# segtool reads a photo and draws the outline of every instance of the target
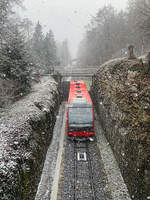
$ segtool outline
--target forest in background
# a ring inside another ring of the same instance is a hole
[[[14,8],[17,4],[20,8],[22,4],[22,0],[5,0],[0,2],[0,108],[6,107],[30,92],[32,81],[38,81],[38,77],[42,74],[47,74],[57,65],[67,66],[71,62],[71,58],[68,46],[68,41],[58,42],[56,41],[52,30],[49,30],[46,34],[43,30],[43,28],[39,21],[38,21],[35,27],[30,20],[26,18],[24,19],[19,18]],[[79,45],[78,56],[78,66],[99,66],[107,60],[118,57],[123,57],[127,55],[127,46],[132,43],[136,48],[136,55],[141,55],[149,51],[150,45],[149,41],[150,37],[150,0],[129,0],[127,9],[123,11],[117,11],[112,5],[100,8],[96,15],[92,17],[91,22],[87,25],[85,36]]]
[[[86,32],[85,36],[81,42],[78,51],[78,65],[83,66],[99,66],[106,61],[114,58],[127,56],[127,47],[131,44],[135,46],[136,54],[137,56],[142,55],[148,52],[150,48],[150,41],[149,43],[150,35],[150,0],[129,0],[127,8],[125,11],[118,11],[111,5],[100,8],[95,17],[94,15],[86,28]]]
[[[0,2],[0,108],[5,108],[28,93],[30,91],[31,85],[33,81],[38,81],[40,75],[45,73],[49,73],[54,66],[59,65],[67,65],[70,61],[70,56],[67,39],[61,43],[56,42],[52,30],[50,30],[45,34],[39,21],[37,23],[34,27],[32,23],[28,18],[21,19],[17,14],[14,8],[17,6],[22,7],[22,0],[5,0]]]

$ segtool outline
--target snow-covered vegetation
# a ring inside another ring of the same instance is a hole
[[[55,124],[56,116],[59,105],[59,101],[58,84],[50,77],[42,79],[40,83],[36,84],[32,87],[32,93],[28,95],[21,100],[14,103],[8,111],[0,119],[0,200],[32,200],[34,199],[37,187],[39,181],[45,158],[46,153],[52,137],[54,124]]]
[[[118,11],[111,5],[100,8],[95,17],[94,15],[86,28],[86,34],[81,43],[79,47],[78,56],[80,66],[87,66],[87,65],[91,66],[95,65],[98,66],[108,60],[114,58],[119,57],[123,57],[127,55],[126,49],[129,44],[133,44],[136,48],[136,54],[141,55],[150,50],[150,46],[149,42],[150,36],[150,1],[144,0],[129,0],[128,3],[127,9],[125,10]]]
[[[1,82],[0,89],[0,107],[4,107],[8,104],[13,102],[28,92],[30,88],[30,74],[31,64],[30,57],[27,50],[23,34],[19,28],[18,24],[19,22],[14,21],[14,13],[12,12],[12,8],[14,4],[20,3],[19,1],[11,0],[0,1],[0,57],[0,84]]]
[[[19,18],[15,12],[13,8],[16,4],[21,7],[22,0],[6,0],[0,2],[0,108],[5,108],[28,93],[30,91],[32,80],[36,80],[37,83],[41,74],[51,73],[52,69],[57,65],[67,65],[70,61],[70,54],[68,48],[67,41],[65,41],[61,44],[58,45],[55,40],[52,30],[49,30],[48,33],[44,33],[40,22],[37,22],[36,26],[34,27],[31,21],[27,18],[23,19]]]

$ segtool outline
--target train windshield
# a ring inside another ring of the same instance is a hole
[[[73,131],[75,131],[75,129],[84,129],[82,130],[86,131],[84,130],[91,131],[93,127],[93,114],[92,107],[91,105],[89,106],[83,107],[79,107],[73,106],[75,107],[69,107],[69,128]]]

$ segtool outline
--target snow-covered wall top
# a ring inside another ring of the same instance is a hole
[[[0,119],[0,199],[3,200],[12,199],[17,200],[33,199],[36,191],[36,187],[38,183],[46,152],[52,136],[52,132],[54,125],[59,102],[58,84],[50,77],[47,77],[42,79],[40,83],[35,85],[32,89],[31,95],[30,94],[14,104],[7,113],[4,114]]]

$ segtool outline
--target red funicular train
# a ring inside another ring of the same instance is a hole
[[[89,138],[91,139],[94,135],[94,107],[91,99],[87,89],[86,84],[82,81],[71,81],[70,84],[70,88],[68,101],[67,110],[67,133],[68,137],[76,138],[80,137],[81,138]]]

